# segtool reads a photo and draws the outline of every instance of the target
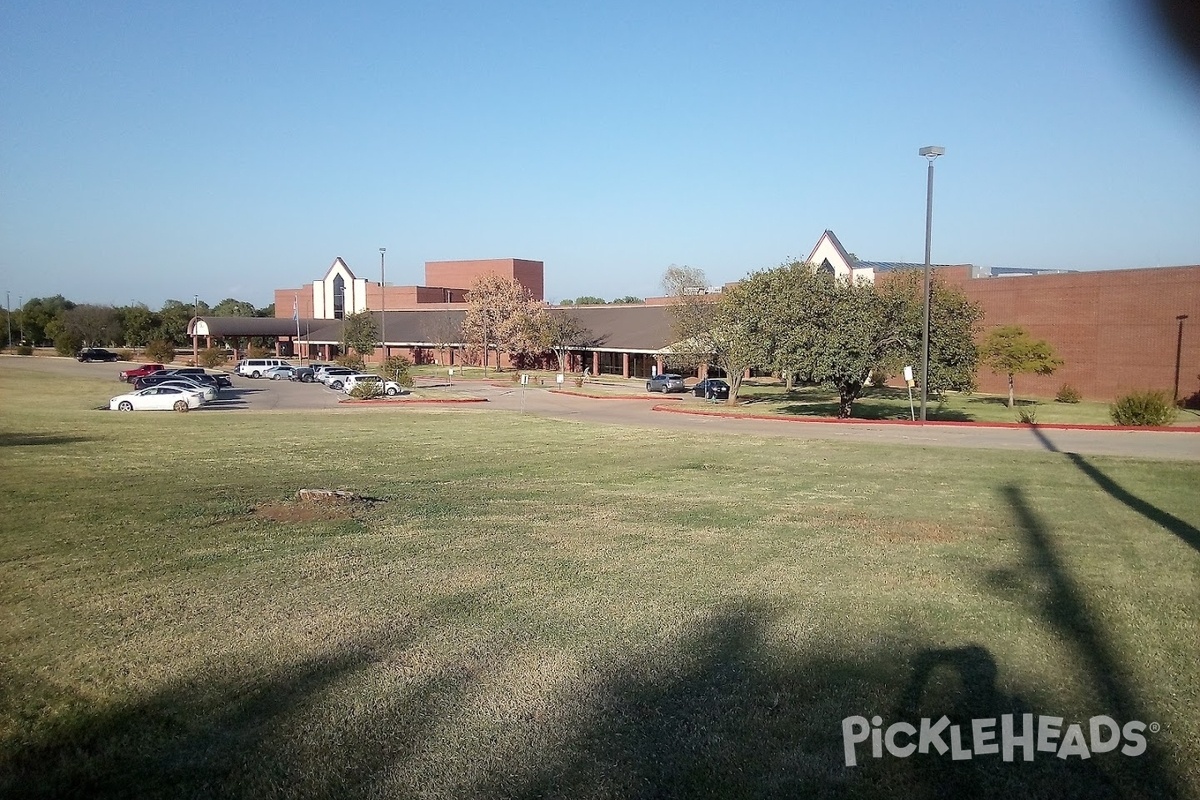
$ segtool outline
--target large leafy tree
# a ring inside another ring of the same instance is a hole
[[[938,397],[946,391],[969,392],[975,390],[980,351],[974,342],[984,312],[979,305],[970,301],[960,289],[948,285],[934,274],[931,283],[928,389]],[[896,294],[907,306],[904,325],[904,346],[892,362],[880,365],[895,374],[906,364],[914,366],[916,374],[920,374],[923,303],[921,295],[923,288],[923,275],[918,270],[905,270],[888,276],[882,287],[884,294]]]
[[[47,329],[60,313],[74,308],[76,304],[59,294],[48,298],[32,298],[23,304],[20,317],[25,339],[35,345],[43,345],[53,341],[55,332]]]
[[[347,345],[355,350],[359,355],[364,356],[374,352],[376,346],[379,342],[379,330],[373,314],[367,311],[347,315],[344,319],[344,339]]]
[[[252,317],[256,315],[256,309],[254,305],[246,301],[241,301],[234,298],[225,298],[214,307],[211,313],[215,316],[231,316]]]
[[[481,353],[486,375],[491,348],[497,349],[497,359],[501,350],[514,354],[540,351],[534,318],[541,304],[531,298],[527,290],[517,281],[492,273],[478,276],[467,294],[467,308],[462,324],[462,331],[465,343]]]
[[[117,313],[120,319],[123,333],[124,345],[133,347],[145,345],[160,335],[161,321],[157,313],[153,312],[144,304],[135,304],[118,308]]]
[[[176,299],[168,299],[164,304],[159,312],[161,339],[177,344],[186,343],[188,339],[187,332],[187,326],[192,317],[197,314],[203,315],[209,313],[210,309],[206,302],[200,301],[186,303]]]
[[[72,343],[77,342],[85,346],[96,345],[104,345],[123,341],[120,316],[114,307],[105,305],[81,304],[60,313],[56,320],[63,334],[67,336]]]
[[[1055,353],[1051,345],[1044,340],[1035,339],[1020,325],[1008,325],[997,328],[990,332],[980,349],[983,359],[996,374],[1007,374],[1009,388],[1008,407],[1013,408],[1015,399],[1015,375],[1022,374],[1051,375],[1064,363]]]

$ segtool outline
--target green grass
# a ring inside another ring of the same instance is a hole
[[[943,402],[931,397],[927,405],[927,419],[940,421],[1019,422],[1019,411],[1034,412],[1039,424],[1113,425],[1107,402],[1084,401],[1076,404],[1060,403],[1053,400],[1018,398],[1014,409],[1007,408],[1007,395],[965,394],[947,393]],[[824,387],[799,387],[789,392],[780,384],[768,380],[744,383],[735,409],[743,413],[757,413],[797,416],[836,417],[838,405],[836,392]],[[853,405],[853,418],[875,420],[910,419],[910,402],[906,389],[870,388]],[[1200,412],[1180,409],[1175,421],[1175,426],[1200,426]],[[914,390],[913,405],[919,415],[920,395]]]
[[[1196,662],[1200,465],[1024,453],[841,445],[828,442],[656,432],[553,421],[513,414],[398,409],[394,412],[119,414],[90,410],[111,396],[115,382],[41,378],[6,359],[0,365],[0,796],[627,797],[1197,796],[1200,792],[1200,666]],[[1085,722],[1094,713],[1162,725],[1141,758],[1110,753],[1065,762],[1042,752],[1033,764],[914,755],[842,766],[841,719],[858,714],[910,721],[947,714],[959,721],[1024,711]],[[301,487],[348,488],[385,501],[349,514],[308,514],[288,502]]]

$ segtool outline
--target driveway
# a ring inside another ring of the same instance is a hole
[[[1019,451],[1041,451],[1168,460],[1200,461],[1200,433],[1147,431],[1107,431],[947,426],[924,426],[746,419],[655,412],[652,407],[664,402],[662,395],[647,395],[646,400],[601,400],[548,392],[544,389],[499,386],[477,381],[455,381],[454,390],[487,399],[488,403],[438,407],[442,412],[467,413],[515,412],[562,420],[638,427],[653,430],[690,431],[713,435],[732,434],[920,446],[980,448]],[[233,376],[233,391],[227,390],[222,400],[204,411],[313,410],[336,407],[344,395],[319,385]],[[53,374],[111,376],[115,395],[124,385],[116,381],[116,374],[128,364],[82,363],[63,358],[24,358],[0,356],[0,369],[19,361],[20,368]],[[686,396],[682,401],[664,401],[706,408],[702,400]],[[403,407],[387,406],[400,412]]]

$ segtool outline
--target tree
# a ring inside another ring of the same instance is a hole
[[[745,370],[756,363],[756,356],[760,356],[753,333],[753,319],[746,316],[748,295],[735,287],[731,292],[718,295],[705,295],[692,290],[709,285],[702,270],[672,265],[663,273],[662,286],[671,300],[668,306],[676,341],[669,347],[671,359],[690,369],[701,362],[714,363],[725,371],[730,387],[728,403],[735,403]]]
[[[568,367],[567,358],[571,349],[591,346],[595,340],[594,335],[579,319],[574,313],[567,311],[553,311],[543,308],[538,308],[533,315],[534,339],[536,346],[542,351],[552,351],[556,356],[559,372],[566,372]]]
[[[253,304],[246,301],[240,301],[233,298],[226,298],[219,303],[212,309],[211,314],[215,316],[228,316],[251,317],[256,316],[256,310]]]
[[[423,318],[420,326],[423,340],[434,346],[440,354],[442,363],[448,361],[446,354],[448,349],[462,342],[463,338],[461,327],[449,313],[439,312],[428,312]]]
[[[62,329],[72,341],[78,341],[84,346],[106,345],[123,340],[120,318],[115,307],[89,304],[82,304],[60,313],[59,318]]]
[[[1008,407],[1013,409],[1015,397],[1015,375],[1020,374],[1052,375],[1064,363],[1054,352],[1050,344],[1044,340],[1036,340],[1020,325],[1008,325],[993,329],[980,349],[983,358],[995,374],[1007,374],[1009,390]]]
[[[627,296],[616,298],[610,304],[641,304],[645,302],[643,298],[630,295]]]
[[[972,392],[975,388],[979,354],[975,341],[978,326],[983,316],[982,307],[968,300],[961,290],[945,284],[934,274],[931,283],[928,390],[939,397],[946,391]],[[918,376],[920,371],[923,306],[923,274],[916,270],[906,270],[888,275],[882,287],[885,294],[898,294],[908,305],[904,328],[904,348],[891,363],[877,365],[894,374],[900,372],[904,365],[913,365]]]
[[[262,308],[256,310],[253,316],[272,318],[275,316],[275,303],[272,303]]]
[[[379,331],[373,315],[369,310],[348,315],[344,319],[344,333],[343,338],[346,344],[362,356],[373,353],[379,340]]]
[[[464,341],[482,353],[482,360],[486,375],[490,350],[494,346],[498,352],[504,350],[510,353],[531,352],[537,350],[534,314],[541,304],[533,300],[526,289],[517,281],[492,273],[478,276],[467,294],[467,308],[462,325]]]
[[[168,299],[162,307],[159,313],[161,338],[176,344],[186,343],[188,339],[187,328],[189,322],[197,313],[201,315],[209,313],[209,306],[203,301],[187,303],[174,299]]]
[[[133,305],[120,307],[115,310],[120,321],[124,344],[132,347],[145,345],[150,341],[160,335],[161,318],[144,304]]]
[[[66,299],[60,294],[47,298],[32,298],[23,304],[20,314],[21,324],[25,340],[36,346],[45,344],[54,340],[55,336],[46,329],[61,312],[74,308],[76,304]]]
[[[581,305],[603,305],[607,303],[603,298],[595,296],[579,296],[574,301],[574,305],[578,306]]]

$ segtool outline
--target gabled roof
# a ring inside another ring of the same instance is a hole
[[[810,252],[807,262],[812,263],[814,257],[824,240],[828,239],[832,245],[848,266],[852,269],[857,266],[856,259],[852,258],[842,245],[834,233],[830,230],[826,229],[813,248]]]
[[[353,273],[340,256],[335,258],[330,267],[324,275],[322,280],[329,280],[334,273],[339,271],[344,272],[347,277],[352,281],[356,278]]]

